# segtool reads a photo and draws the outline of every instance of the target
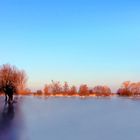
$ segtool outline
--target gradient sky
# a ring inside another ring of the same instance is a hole
[[[0,2],[0,64],[9,63],[14,65],[26,71],[29,77],[28,86],[33,89],[42,88],[44,85],[52,80],[67,81],[71,84],[78,85],[84,83],[88,84],[89,86],[102,85],[109,85],[114,90],[119,87],[122,82],[127,80],[136,81],[140,81],[140,6],[140,0],[2,0]]]

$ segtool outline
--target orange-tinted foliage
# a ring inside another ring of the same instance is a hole
[[[10,91],[12,93],[17,93],[21,90],[24,90],[25,88],[25,86],[27,78],[25,72],[21,70],[19,70],[14,66],[12,66],[8,64],[4,65],[3,64],[0,68],[0,88],[1,92],[6,93],[8,93]]]
[[[97,86],[93,88],[93,93],[97,96],[107,96],[111,95],[111,89],[107,86]]]
[[[61,86],[60,82],[55,82],[53,80],[51,84],[46,84],[44,88],[44,95],[47,96],[109,96],[111,95],[111,91],[109,87],[105,86],[96,86],[95,88],[91,89],[85,84],[80,85],[79,89],[77,90],[76,86],[72,85],[74,86],[68,86],[70,85],[66,82],[63,83],[65,84]]]
[[[117,92],[118,95],[123,96],[139,96],[140,94],[140,82],[134,83],[129,82],[131,81],[127,81],[123,83],[121,87]]]
[[[89,94],[89,89],[87,85],[85,84],[83,85],[81,85],[79,89],[79,95],[82,96],[88,96]]]

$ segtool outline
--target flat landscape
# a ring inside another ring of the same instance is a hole
[[[0,0],[0,140],[140,140],[140,0]]]
[[[53,97],[45,98],[41,97],[25,96],[21,96],[19,97],[15,97],[14,102],[12,108],[5,104],[4,97],[0,97],[0,140],[37,140],[41,139],[58,140],[56,139],[65,140],[86,140],[84,139],[93,140],[100,140],[104,139],[109,140],[125,140],[123,139],[132,140],[140,140],[140,123],[139,119],[140,113],[139,108],[140,104],[140,100],[126,97],[99,98],[93,97],[95,98],[66,97]]]

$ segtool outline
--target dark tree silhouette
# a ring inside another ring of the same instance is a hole
[[[6,102],[8,100],[9,102],[13,100],[13,95],[15,92],[15,94],[23,88],[24,88],[26,81],[27,80],[25,72],[16,68],[15,66],[12,66],[8,64],[4,64],[6,65],[2,65],[0,68],[0,91],[4,93],[6,98],[5,98]],[[9,99],[7,99],[8,96]]]

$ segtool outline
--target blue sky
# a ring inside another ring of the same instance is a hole
[[[5,0],[0,2],[0,64],[9,63],[14,65],[26,71],[29,77],[28,85],[32,89],[42,88],[44,85],[52,80],[67,81],[71,84],[79,85],[86,82],[89,86],[102,85],[109,85],[114,90],[119,87],[122,82],[126,80],[140,81],[139,74],[140,76],[140,54],[139,56],[140,48],[140,2],[137,0]]]

